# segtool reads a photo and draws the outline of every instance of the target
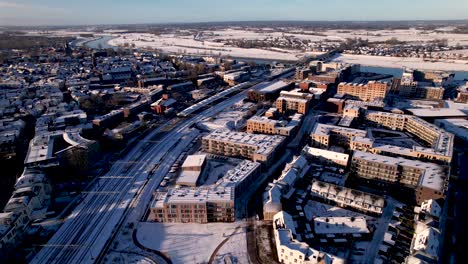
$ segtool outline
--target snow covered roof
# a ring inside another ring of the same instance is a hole
[[[438,259],[439,245],[439,241],[440,231],[432,227],[428,227],[420,231],[417,230],[413,238],[412,242],[412,246],[411,250],[414,256],[417,253],[421,253],[430,258],[436,260]]]
[[[431,216],[439,218],[441,214],[441,208],[439,204],[436,201],[432,199],[424,201],[423,201],[421,205],[421,212],[423,212]]]
[[[343,134],[348,134],[357,136],[366,137],[367,133],[367,131],[363,130],[348,128],[331,125],[319,123],[317,123],[314,128],[312,134],[315,135],[319,135],[328,136],[332,132]]]
[[[320,234],[358,234],[369,233],[369,229],[367,227],[367,223],[365,217],[317,217],[313,219],[314,223],[314,229],[315,233]]]
[[[321,149],[305,146],[307,147],[304,147],[303,151],[308,154],[316,157],[320,157],[326,159],[326,160],[330,160],[339,164],[347,164],[349,159],[349,155],[344,153],[337,152]]]
[[[447,176],[442,166],[432,163],[424,162],[416,160],[411,160],[398,157],[398,158],[386,156],[365,152],[359,151],[355,151],[353,155],[353,159],[357,159],[364,160],[374,163],[379,163],[384,164],[387,166],[402,166],[411,168],[419,170],[422,172],[417,186],[421,186],[440,191],[444,191],[445,187],[446,178]]]
[[[432,109],[418,108],[413,108],[409,109],[405,109],[410,112],[414,115],[420,117],[466,117],[467,115],[462,111],[458,109],[450,108],[436,108]]]
[[[191,155],[187,156],[187,157],[182,165],[182,167],[183,169],[189,167],[200,167],[204,164],[206,159],[206,155],[202,155],[204,154],[200,155]]]

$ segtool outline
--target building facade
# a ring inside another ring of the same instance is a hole
[[[387,91],[388,84],[383,82],[370,81],[366,84],[344,83],[340,83],[338,86],[338,94],[349,95],[356,97],[364,101],[373,101],[377,99],[381,99],[385,98]]]

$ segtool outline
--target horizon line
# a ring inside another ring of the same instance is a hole
[[[213,21],[198,21],[176,22],[153,22],[119,23],[107,23],[85,24],[58,24],[14,25],[4,25],[0,24],[0,28],[16,27],[16,28],[39,27],[67,27],[100,26],[128,26],[161,25],[177,25],[204,24],[221,23],[225,24],[232,23],[298,23],[399,23],[397,22],[404,23],[431,22],[439,22],[451,23],[457,22],[468,23],[468,17],[463,19],[418,19],[414,20],[406,19],[391,20],[393,19],[383,20],[235,20]]]

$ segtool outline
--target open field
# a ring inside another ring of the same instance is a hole
[[[342,54],[335,58],[334,61],[338,62],[354,64],[359,64],[373,66],[385,67],[394,68],[405,68],[425,70],[434,70],[457,71],[468,71],[468,61],[458,60],[438,60],[434,62],[430,61],[426,61],[421,58],[413,58],[391,57],[378,56],[364,55],[358,55]]]

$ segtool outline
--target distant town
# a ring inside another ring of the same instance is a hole
[[[464,224],[468,216],[463,207],[467,199],[468,155],[468,25],[464,22],[362,23],[326,23],[238,22],[240,23],[53,27],[0,27],[0,163],[2,168],[0,200],[0,263],[285,263],[289,264],[394,263],[460,263],[467,235]]]

